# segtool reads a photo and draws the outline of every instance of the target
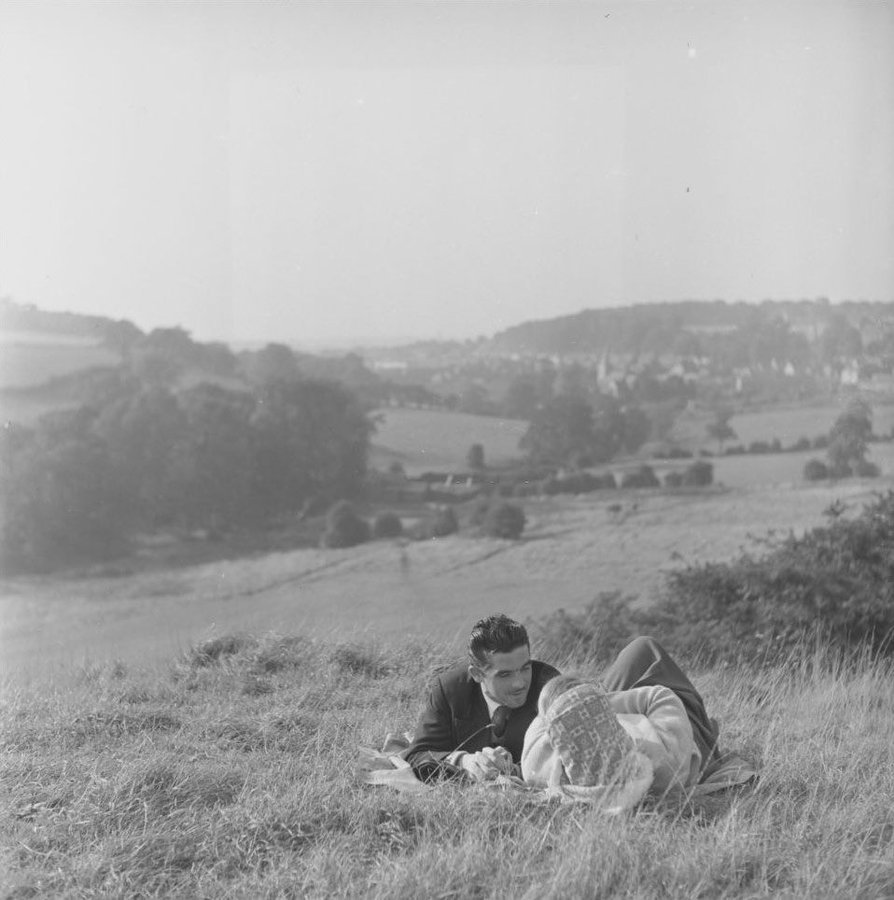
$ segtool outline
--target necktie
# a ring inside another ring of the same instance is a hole
[[[501,705],[496,708],[492,717],[492,735],[495,740],[499,740],[504,736],[508,719],[511,711],[508,707]]]

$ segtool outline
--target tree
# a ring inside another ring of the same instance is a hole
[[[605,463],[612,459],[624,446],[627,421],[624,410],[618,400],[610,395],[601,394],[595,399],[591,446],[591,454],[595,464]]]
[[[132,370],[141,380],[150,385],[160,386],[173,384],[182,372],[192,367],[201,366],[202,346],[192,341],[188,331],[178,327],[155,329],[132,347],[130,355],[130,363]]]
[[[254,403],[250,395],[209,384],[201,384],[180,395],[179,399],[187,421],[187,430],[185,455],[188,472],[184,487],[184,517],[189,523],[213,529],[255,519],[264,513],[254,499],[252,488],[252,463],[253,443],[250,422]]]
[[[350,392],[336,383],[307,379],[291,382],[270,382],[257,392],[251,422],[255,444],[253,456],[253,489],[258,503],[269,512],[299,510],[309,496],[350,497],[359,491],[365,473],[369,439],[374,427]]]
[[[466,462],[469,468],[476,470],[480,470],[485,468],[485,457],[484,448],[481,443],[473,443],[469,448],[466,458]]]
[[[845,410],[835,421],[830,432],[827,453],[830,465],[830,475],[839,476],[856,473],[864,463],[869,441],[872,435],[872,410],[868,403],[859,397],[850,402]]]
[[[835,312],[829,316],[826,327],[822,335],[821,348],[823,360],[828,363],[833,363],[856,358],[862,354],[862,340],[859,330],[851,324],[843,313]]]
[[[153,528],[172,523],[180,518],[187,503],[185,485],[190,473],[187,448],[189,424],[175,394],[165,387],[150,386],[123,392],[98,414],[93,431],[107,448],[109,464],[108,479],[129,502],[131,519],[142,527]]]
[[[526,451],[535,463],[564,464],[578,455],[591,453],[594,441],[594,431],[593,410],[589,403],[580,398],[560,395],[537,410],[532,418],[529,426],[519,443],[520,449]]]
[[[488,536],[514,540],[520,538],[526,523],[526,517],[522,507],[516,504],[505,502],[499,502],[489,507],[485,516],[484,529]]]
[[[718,445],[718,453],[722,453],[723,445],[725,441],[735,438],[737,434],[735,430],[729,423],[734,411],[728,407],[720,407],[714,410],[714,419],[707,424],[706,431],[710,438],[717,441]]]
[[[245,355],[244,360],[244,368],[248,381],[255,386],[262,387],[279,382],[291,382],[297,380],[300,376],[296,358],[292,350],[287,345],[276,343],[270,343],[261,349]]]
[[[526,420],[530,420],[534,415],[540,402],[540,396],[537,386],[532,378],[528,376],[518,376],[509,383],[502,405],[502,411],[506,417]]]
[[[0,555],[5,567],[45,570],[88,559],[106,558],[124,550],[128,536],[127,501],[110,475],[110,461],[104,444],[91,432],[96,412],[84,408],[43,417],[34,431],[3,430],[0,523]]]
[[[636,452],[648,438],[652,428],[651,420],[639,407],[627,406],[622,409],[623,419],[623,447],[626,452],[631,454]]]
[[[357,514],[353,507],[349,502],[343,500],[338,502],[328,511],[326,521],[327,525],[326,530],[322,537],[322,546],[332,548],[349,548],[368,541],[371,533],[369,524]]]

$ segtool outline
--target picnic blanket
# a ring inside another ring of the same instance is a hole
[[[402,792],[421,793],[438,790],[438,784],[428,784],[418,779],[404,755],[414,738],[411,732],[396,733],[392,732],[387,734],[380,750],[367,747],[359,747],[358,769],[363,782],[370,785],[385,786]],[[533,800],[546,802],[556,799],[575,802],[599,802],[607,812],[616,813],[636,805],[642,797],[642,793],[630,792],[608,796],[592,789],[569,786],[542,788],[532,787],[516,776],[502,775],[492,781],[475,783],[490,790],[523,792]],[[735,751],[728,751],[721,754],[698,783],[688,791],[689,796],[698,797],[746,784],[757,777],[757,769]]]

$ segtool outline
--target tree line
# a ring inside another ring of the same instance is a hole
[[[172,526],[213,530],[261,524],[278,515],[300,512],[309,501],[355,495],[363,482],[372,423],[353,394],[335,382],[303,378],[271,380],[244,390],[203,383],[179,390],[121,373],[93,403],[43,416],[32,429],[6,423],[0,442],[0,493],[3,497],[0,545],[4,569],[40,570],[63,564],[118,555],[136,533]]]

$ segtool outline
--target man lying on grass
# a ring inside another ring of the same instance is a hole
[[[502,774],[519,774],[528,730],[538,713],[538,702],[548,682],[560,674],[553,666],[531,659],[529,639],[524,626],[502,614],[479,620],[470,634],[468,661],[435,678],[406,757],[418,777],[425,781],[464,776],[476,781],[489,781]],[[639,637],[628,643],[600,679],[606,702],[639,751],[659,767],[671,766],[682,787],[694,784],[717,761],[717,725],[708,717],[701,695],[659,643],[650,637]],[[550,712],[546,709],[538,721],[537,746],[526,751],[528,775],[533,784],[551,780],[557,771],[544,723]],[[565,682],[562,692],[574,689],[573,696],[589,693],[576,682]],[[573,706],[566,697],[558,708]],[[586,696],[585,705],[597,702]],[[672,743],[672,760],[666,759]]]

